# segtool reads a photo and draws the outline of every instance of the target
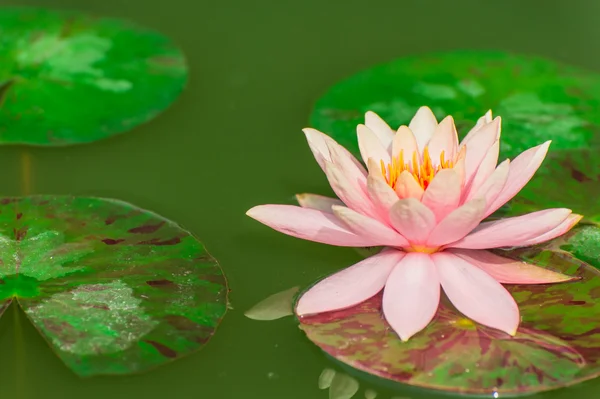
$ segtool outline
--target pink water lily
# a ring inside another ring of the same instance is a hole
[[[501,120],[486,113],[460,143],[452,117],[448,116],[439,123],[429,108],[421,107],[408,125],[395,131],[373,112],[367,112],[365,124],[356,128],[360,152],[366,167],[330,137],[314,129],[304,129],[309,145],[339,200],[308,193],[297,196],[300,206],[280,205],[263,205],[251,208],[247,215],[283,233],[304,239],[339,246],[362,247],[385,246],[383,251],[324,279],[308,290],[298,301],[296,311],[301,316],[337,310],[354,306],[383,291],[383,315],[394,330],[404,342],[428,325],[437,312],[441,287],[454,306],[467,317],[481,324],[515,335],[520,321],[519,309],[511,294],[500,284],[544,284],[568,281],[573,278],[537,266],[499,256],[485,249],[534,245],[563,235],[582,218],[565,208],[543,210],[517,217],[481,222],[516,195],[539,168],[548,151],[549,141],[523,152],[511,162],[507,160],[498,165]]]

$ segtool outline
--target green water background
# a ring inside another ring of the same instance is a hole
[[[90,145],[57,149],[0,148],[2,194],[15,195],[22,193],[21,161],[25,151],[32,159],[32,193],[110,196],[134,203],[180,223],[201,237],[228,275],[233,308],[212,341],[203,351],[150,373],[132,377],[79,379],[64,367],[21,313],[9,310],[0,321],[0,398],[87,398],[308,399],[327,398],[327,392],[317,389],[317,380],[322,368],[335,366],[304,338],[291,318],[270,322],[249,321],[242,312],[268,295],[296,285],[306,285],[321,276],[357,261],[359,256],[350,249],[329,247],[290,238],[272,231],[243,215],[255,204],[291,202],[295,192],[331,193],[326,181],[311,155],[300,129],[306,126],[312,102],[334,82],[366,67],[404,55],[435,50],[465,49],[500,49],[550,57],[600,71],[600,53],[594,50],[600,36],[600,1],[571,1],[554,4],[542,1],[384,1],[168,0],[42,0],[0,3],[4,5],[30,5],[76,9],[131,20],[159,30],[173,38],[186,52],[192,74],[187,90],[171,109],[154,121],[127,134]],[[531,398],[594,398],[600,396],[600,380]],[[441,396],[408,390],[392,392],[361,381],[360,399],[365,388],[374,387],[382,399],[397,397],[421,399]]]

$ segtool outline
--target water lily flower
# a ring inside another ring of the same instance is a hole
[[[365,124],[358,125],[357,131],[360,153],[366,167],[330,137],[314,129],[303,129],[309,145],[338,199],[311,194],[297,195],[300,206],[280,205],[261,205],[248,210],[247,215],[285,234],[330,245],[356,247],[385,246],[381,252],[322,280],[307,291],[298,301],[296,311],[299,317],[352,307],[383,291],[382,309],[387,322],[404,342],[428,325],[435,315],[439,304],[441,287],[451,302],[462,314],[476,322],[515,335],[520,321],[519,307],[502,284],[544,284],[568,281],[573,278],[534,265],[496,255],[487,249],[534,245],[563,235],[582,218],[565,208],[543,210],[520,216],[490,221],[482,221],[515,196],[532,177],[546,156],[550,141],[524,151],[512,161],[506,160],[498,165],[501,119],[486,113],[460,143],[452,117],[448,116],[439,123],[429,108],[422,106],[407,126],[401,126],[395,131],[373,112],[367,112]]]

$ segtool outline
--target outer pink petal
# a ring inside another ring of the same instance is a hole
[[[375,133],[379,139],[383,146],[389,152],[391,149],[392,141],[396,132],[381,118],[375,113],[371,111],[368,111],[365,116],[365,125]]]
[[[473,135],[476,134],[479,129],[483,126],[492,122],[492,111],[488,110],[483,116],[479,118],[475,125],[467,134],[463,139],[461,143],[461,145],[465,143],[466,141],[470,140]]]
[[[555,228],[549,231],[538,236],[525,241],[520,246],[529,246],[537,244],[553,239],[562,235],[566,233],[578,223],[584,216],[576,214],[571,214],[568,218]]]
[[[571,210],[563,208],[554,208],[531,213],[525,215],[481,223],[477,228],[464,238],[446,246],[453,248],[478,249],[484,249],[504,247],[522,246],[526,242],[531,239],[535,238],[556,228],[564,222],[571,213]]]
[[[435,165],[439,165],[442,152],[444,153],[444,160],[453,160],[457,152],[458,144],[458,137],[453,118],[448,116],[442,120],[436,128],[428,144],[428,148],[431,159]]]
[[[458,207],[461,198],[462,190],[460,176],[452,169],[443,169],[437,173],[425,191],[422,200],[423,204],[433,211],[437,221],[441,221],[445,217],[452,211]]]
[[[481,186],[492,174],[496,168],[498,162],[499,150],[499,141],[497,140],[488,150],[479,167],[475,173],[472,180],[470,185],[466,188],[466,197],[469,197],[469,195],[477,191]],[[472,199],[472,195],[470,197]]]
[[[412,131],[406,126],[400,126],[397,132],[394,137],[392,145],[392,153],[391,153],[393,157],[398,157],[402,151],[403,155],[403,159],[407,162],[412,160],[412,157],[415,152],[418,154],[418,159],[420,159],[419,151],[416,139]]]
[[[435,216],[429,208],[419,201],[413,198],[409,198],[397,201],[390,211],[390,220],[395,229],[407,239],[412,244],[423,245],[436,224]]]
[[[344,205],[343,202],[336,198],[332,198],[319,195],[315,194],[306,193],[296,194],[296,199],[301,207],[313,209],[325,212],[332,213],[331,207],[334,205]]]
[[[427,245],[431,247],[439,247],[455,241],[465,236],[475,228],[479,223],[485,209],[485,199],[474,199],[453,211],[434,228],[427,240]]]
[[[349,208],[341,206],[333,206],[333,212],[343,223],[347,225],[349,229],[358,235],[372,239],[379,246],[408,246],[408,241],[394,230],[378,221],[356,212]]]
[[[278,231],[288,235],[303,239],[337,246],[358,247],[366,247],[379,245],[373,239],[360,236],[352,232],[340,221],[332,214],[316,210],[289,205],[260,205],[249,210],[246,214],[256,220]]]
[[[330,137],[317,130],[309,128],[302,129],[303,130],[310,148],[316,160],[322,169],[324,170],[326,161],[333,162],[331,154],[331,148],[335,148],[340,155],[337,157],[343,157],[346,165],[350,168],[352,173],[357,173],[366,176],[366,171],[362,164],[347,150]]]
[[[385,250],[356,264],[340,271],[320,281],[301,296],[297,304],[296,313],[301,316],[343,309],[356,305],[372,297],[382,290],[391,271],[401,260],[404,256],[403,252],[395,250]]]
[[[354,179],[346,174],[343,168],[332,163],[327,162],[325,166],[325,172],[329,182],[336,195],[341,199],[344,204],[353,209],[368,216],[379,218],[379,215],[366,192],[366,178],[364,182],[360,180]]]
[[[424,106],[419,108],[409,124],[409,127],[415,136],[419,150],[421,153],[431,138],[437,125],[437,121],[435,116],[429,107]]]
[[[545,284],[562,282],[574,280],[578,278],[569,276],[527,263],[520,261],[496,255],[491,252],[483,250],[463,250],[457,249],[448,251],[458,256],[471,264],[476,266],[483,270],[499,282],[507,284]]]
[[[449,252],[440,252],[431,255],[437,269],[443,289],[454,306],[466,316],[479,323],[505,332],[510,335],[515,335],[520,321],[520,316],[518,306],[508,291],[492,277],[476,266]]]
[[[483,198],[486,200],[486,204],[491,204],[498,196],[507,182],[510,164],[509,159],[500,164],[487,180],[476,190],[471,191],[467,197],[467,201],[468,201],[474,198]]]
[[[439,304],[440,294],[440,285],[436,268],[429,255],[421,253],[408,253],[394,269],[389,276],[385,286],[382,305],[385,318],[390,325],[403,341],[407,341],[412,336],[426,327],[434,317]]]
[[[387,184],[382,175],[380,170],[378,170],[376,163],[373,159],[369,159],[369,175],[367,179],[367,190],[370,198],[377,207],[383,217],[384,215],[384,220],[389,220],[389,210],[399,199],[395,191]]]
[[[382,159],[385,165],[388,165],[391,161],[389,152],[376,135],[369,128],[364,125],[358,125],[357,130],[357,135],[359,147],[363,161],[366,163],[371,158],[378,162]]]
[[[415,198],[421,200],[424,193],[423,189],[410,172],[404,170],[400,175],[396,183],[395,190],[399,198]]]
[[[489,207],[486,211],[485,217],[491,214],[515,196],[533,176],[542,163],[547,153],[551,141],[548,141],[543,144],[529,149],[519,155],[512,161],[510,169],[507,183],[495,201]]]
[[[470,183],[488,151],[494,144],[500,130],[500,117],[496,117],[492,122],[483,126],[468,140],[463,140],[462,145],[466,147],[466,157],[465,161],[466,177],[467,184]]]

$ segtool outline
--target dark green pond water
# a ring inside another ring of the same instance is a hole
[[[0,148],[3,195],[22,194],[21,160],[25,152],[32,160],[32,192],[113,197],[128,201],[178,222],[201,237],[211,253],[219,260],[230,281],[232,309],[209,345],[196,354],[150,373],[132,377],[79,379],[63,366],[18,309],[9,309],[0,322],[0,398],[149,398],[243,398],[325,399],[328,392],[317,389],[317,380],[324,367],[336,367],[303,336],[291,318],[261,323],[247,319],[242,312],[269,294],[297,285],[309,284],[320,276],[357,261],[359,256],[352,250],[299,241],[270,230],[245,216],[245,211],[255,204],[290,202],[296,192],[330,193],[327,183],[307,147],[300,128],[305,127],[312,103],[330,84],[368,66],[408,54],[435,50],[488,48],[538,54],[600,71],[600,53],[594,49],[600,36],[600,2],[571,0],[554,5],[543,1],[453,1],[360,1],[168,0],[43,0],[0,3],[0,5],[29,5],[72,8],[136,21],[171,36],[187,53],[192,75],[188,88],[171,109],[152,122],[127,134],[90,145],[59,149]],[[600,392],[600,380],[532,398],[596,398]],[[435,398],[441,396],[408,390],[394,392],[362,382],[357,398],[364,398],[364,388],[374,388],[380,398]]]

